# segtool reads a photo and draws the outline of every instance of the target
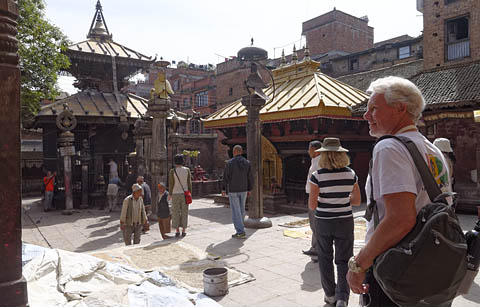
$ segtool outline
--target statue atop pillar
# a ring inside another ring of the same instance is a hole
[[[165,73],[163,70],[159,70],[157,77],[157,78],[154,82],[154,88],[151,89],[150,94],[150,98],[152,99],[156,98],[167,99],[169,98],[169,95],[173,95],[175,91],[173,91],[170,83],[166,78]]]

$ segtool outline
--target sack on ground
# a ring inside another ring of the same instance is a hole
[[[466,273],[467,267],[467,246],[465,237],[452,207],[441,203],[431,203],[420,210],[414,227],[395,247],[391,248],[378,257],[374,264],[374,275],[385,294],[394,302],[402,307],[431,306],[441,307],[450,306]]]
[[[191,204],[193,200],[192,199],[192,195],[190,191],[184,191],[185,200],[186,204]]]

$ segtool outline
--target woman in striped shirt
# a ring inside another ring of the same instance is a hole
[[[311,174],[310,179],[309,209],[315,210],[317,241],[317,250],[322,284],[325,294],[325,302],[331,306],[343,307],[348,305],[350,290],[346,278],[348,270],[348,260],[353,254],[354,232],[354,226],[352,210],[352,205],[356,206],[360,205],[361,197],[356,174],[349,166],[350,160],[347,154],[348,150],[342,147],[338,138],[325,138],[322,147],[315,152],[321,152],[319,162],[320,169]],[[337,267],[337,284],[335,282],[333,258]],[[333,246],[335,246],[335,259],[334,257]]]

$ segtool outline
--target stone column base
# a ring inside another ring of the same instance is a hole
[[[244,225],[246,228],[257,229],[267,228],[272,227],[272,223],[271,220],[266,217],[258,218],[254,218],[246,217],[244,221]]]
[[[0,295],[2,299],[1,306],[10,306],[14,307],[27,306],[28,302],[27,288],[27,284],[26,280],[22,277],[21,279],[11,282],[0,283],[0,291],[1,295]]]

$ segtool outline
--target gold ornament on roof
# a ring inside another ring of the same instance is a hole
[[[166,79],[165,72],[161,71],[159,72],[158,73],[157,78],[154,82],[154,88],[152,88],[150,92],[152,100],[154,97],[158,98],[167,99],[170,93],[170,95],[174,94],[174,91],[173,91],[169,81]]]

